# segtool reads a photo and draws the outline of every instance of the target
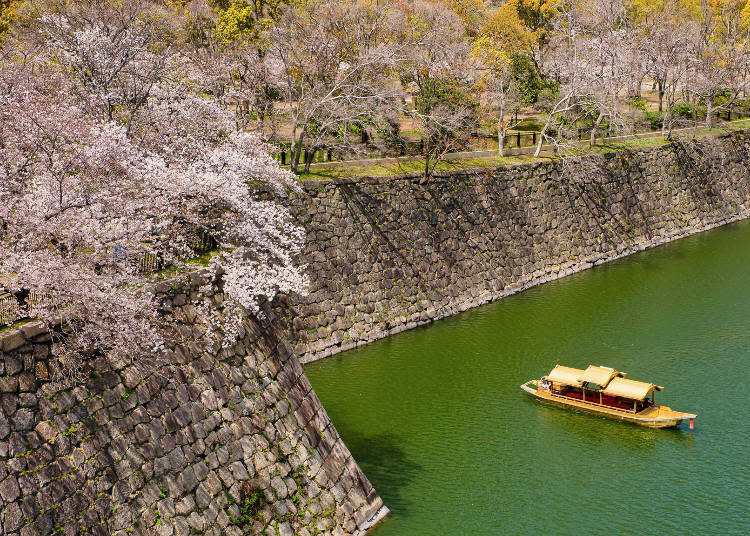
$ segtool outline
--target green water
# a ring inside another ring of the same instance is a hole
[[[750,221],[698,235],[548,284],[462,314],[307,366],[305,370],[343,439],[393,514],[374,531],[374,536],[419,535],[611,534],[705,535],[750,535],[750,276]],[[675,409],[697,413],[696,428],[652,430],[539,404],[519,389],[520,383],[548,372],[557,361],[568,366],[607,365],[628,372],[630,378],[655,382],[666,387],[656,400]]]

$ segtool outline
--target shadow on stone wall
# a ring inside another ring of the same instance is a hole
[[[419,176],[304,182],[305,194],[289,199],[290,210],[308,232],[308,242],[302,257],[312,281],[309,297],[288,297],[288,304],[279,310],[290,320],[288,334],[303,362],[321,358],[467,309],[609,260],[747,216],[750,145],[747,132],[738,133],[634,151],[626,151],[561,161],[441,174],[426,182]]]
[[[33,322],[0,335],[0,500],[0,532],[7,535],[66,534],[122,535],[256,534],[363,534],[388,511],[338,435],[281,332],[279,320],[266,303],[262,317],[244,319],[238,340],[224,349],[211,343],[223,335],[207,325],[204,308],[220,312],[224,299],[221,282],[199,272],[157,285],[157,298],[181,337],[158,363],[111,362],[102,358],[91,363],[82,382],[54,376],[56,361],[50,357],[50,334]],[[203,295],[198,289],[212,289]]]

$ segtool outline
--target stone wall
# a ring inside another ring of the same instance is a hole
[[[220,283],[198,273],[158,285],[157,293],[167,318],[177,321],[180,342],[160,362],[114,363],[101,359],[88,363],[77,382],[60,375],[58,362],[50,357],[51,334],[33,322],[0,334],[0,533],[7,535],[89,534],[108,535],[145,534],[169,535],[208,534],[327,535],[362,534],[388,511],[339,437],[306,378],[289,344],[279,337],[279,320],[266,305],[264,319],[246,318],[236,345],[212,352],[214,334],[203,320],[206,307],[221,311],[223,300]]]
[[[750,137],[746,131],[728,135],[648,149],[563,161],[441,174],[426,182],[419,175],[353,180],[303,182],[304,193],[290,198],[290,206],[298,221],[307,229],[308,243],[303,255],[312,283],[308,297],[289,297],[278,310],[289,322],[289,336],[303,362],[324,357],[467,309],[628,254],[748,216]]]
[[[304,361],[319,358],[425,323],[630,253],[748,216],[750,134],[741,132],[713,139],[568,161],[445,174],[424,182],[419,176],[304,183],[304,192],[290,199],[290,207],[309,233],[304,256],[312,282],[309,297],[281,297],[273,312],[268,304],[260,318],[246,318],[237,344],[220,350],[217,332],[204,321],[223,311],[222,285],[201,272],[157,285],[156,293],[166,318],[176,323],[178,341],[159,362],[89,362],[76,382],[62,375],[57,362],[49,356],[54,337],[34,322],[0,333],[0,533],[9,535],[56,534],[266,534],[271,535],[362,534],[388,511],[337,434],[282,333],[285,328]]]

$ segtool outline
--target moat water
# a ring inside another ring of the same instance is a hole
[[[392,513],[372,534],[376,536],[573,534],[750,535],[750,222],[742,222],[672,243],[538,287],[500,301],[306,366],[306,372],[339,432]],[[548,372],[558,361],[566,366],[608,365],[627,372],[630,378],[665,385],[656,402],[699,414],[692,432],[684,422],[678,429],[652,430],[539,404],[519,389],[520,383]]]

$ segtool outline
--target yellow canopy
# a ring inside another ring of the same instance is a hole
[[[604,387],[608,385],[611,379],[617,376],[625,376],[625,374],[617,371],[609,367],[605,367],[590,365],[585,371],[581,378],[580,378],[582,382],[587,382]]]
[[[654,389],[661,390],[662,388],[654,384],[636,381],[618,377],[611,380],[611,381],[604,390],[603,393],[608,395],[617,396],[634,400],[644,400]]]
[[[582,386],[580,378],[584,371],[580,369],[572,368],[558,365],[546,376],[551,382],[578,387]]]

